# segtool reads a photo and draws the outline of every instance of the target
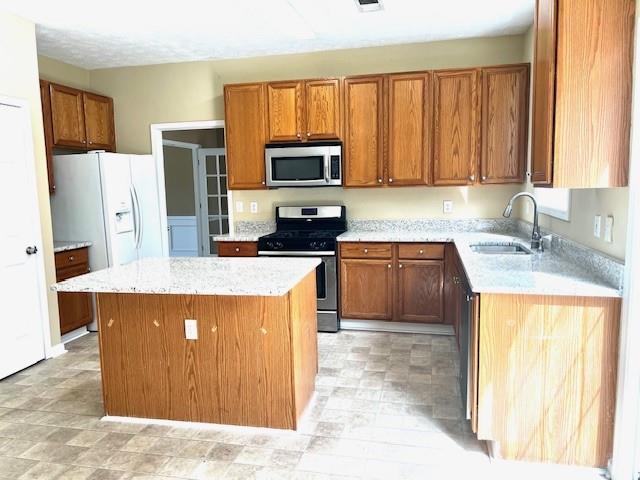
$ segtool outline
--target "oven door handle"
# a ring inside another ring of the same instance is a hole
[[[297,252],[283,251],[258,251],[258,256],[279,256],[302,257],[330,256],[335,256],[337,252],[333,251],[301,251]]]

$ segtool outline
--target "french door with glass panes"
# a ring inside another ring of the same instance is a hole
[[[201,217],[201,240],[204,256],[217,254],[217,248],[213,238],[217,235],[229,233],[229,215],[227,181],[226,157],[224,148],[204,148],[198,150],[201,205],[200,211]]]

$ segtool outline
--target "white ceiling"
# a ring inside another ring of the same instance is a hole
[[[359,11],[354,0],[174,0],[170,2],[130,0],[0,0],[0,7],[37,23],[37,37],[39,53],[71,64],[90,69],[123,66],[269,55],[486,36],[523,33],[533,21],[534,0],[383,0],[383,11],[364,13]]]

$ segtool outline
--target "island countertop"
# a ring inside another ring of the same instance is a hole
[[[280,258],[259,257],[243,258],[192,257],[188,258],[147,258],[122,266],[105,269],[76,277],[53,285],[52,290],[59,292],[127,293],[148,294],[205,295],[240,296],[281,296],[286,294],[320,264],[320,260],[316,258]]]

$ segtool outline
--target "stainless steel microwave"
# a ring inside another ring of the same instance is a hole
[[[266,182],[267,186],[272,188],[283,187],[303,187],[342,186],[342,142],[309,142],[303,144],[273,143],[265,144]]]

